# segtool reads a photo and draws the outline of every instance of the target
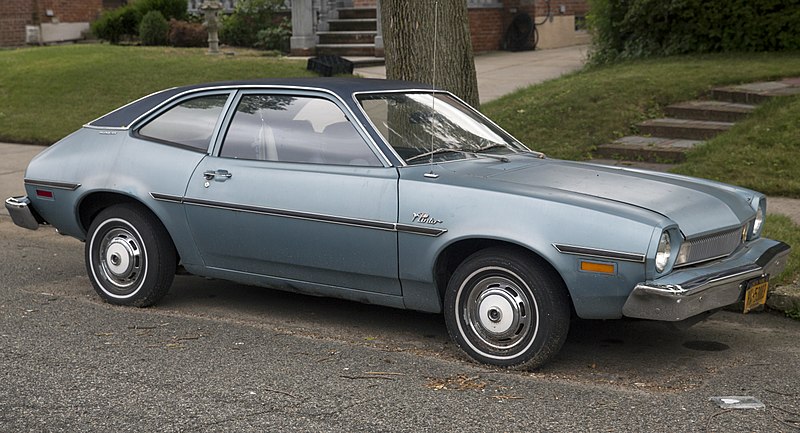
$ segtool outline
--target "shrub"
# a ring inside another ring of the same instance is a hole
[[[201,23],[197,23],[189,22],[172,19],[169,23],[169,44],[176,47],[202,47],[207,45],[208,33]]]
[[[169,31],[169,24],[162,14],[162,13],[156,10],[151,10],[144,15],[139,26],[139,35],[142,45],[166,45]]]
[[[732,0],[713,2],[698,0],[676,0],[672,1],[652,0],[590,0],[589,24],[594,34],[592,59],[593,63],[603,63],[622,59],[694,53],[742,51],[775,51],[800,49],[800,32],[795,31],[800,25],[800,0]]]
[[[188,0],[137,0],[133,5],[143,16],[151,11],[159,11],[165,19],[176,19],[181,20],[186,18],[188,7]]]
[[[138,28],[141,16],[138,10],[131,6],[126,6],[104,12],[98,19],[91,24],[91,32],[98,38],[106,40],[114,44],[119,43],[123,37],[135,37],[138,33]]]
[[[292,33],[291,21],[284,17],[278,24],[261,30],[257,34],[257,40],[254,46],[258,48],[269,50],[277,50],[283,52],[289,52],[289,44]]]
[[[230,45],[252,47],[259,41],[257,36],[258,32],[272,25],[274,13],[283,7],[284,0],[239,0],[233,14],[222,18],[222,24],[220,32],[220,38],[223,43]]]

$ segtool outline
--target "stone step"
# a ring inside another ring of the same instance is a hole
[[[338,32],[339,31],[377,31],[377,20],[373,18],[374,19],[341,19],[328,21],[330,31]]]
[[[341,31],[337,32],[317,32],[320,44],[373,44],[377,33],[376,31]]]
[[[653,119],[643,122],[638,125],[641,134],[656,137],[667,137],[676,139],[697,140],[706,140],[728,130],[733,126],[733,122],[704,121],[680,119],[663,118],[661,119]]]
[[[385,57],[374,57],[374,55],[364,56],[353,56],[347,55],[346,59],[352,62],[355,68],[363,68],[375,66],[381,66],[385,65]]]
[[[351,8],[337,8],[339,19],[377,19],[377,11],[375,7],[371,8],[364,8],[355,7]]]
[[[345,57],[350,56],[375,56],[375,48],[374,44],[318,44],[316,47],[316,55],[336,55]]]
[[[728,102],[750,104],[759,104],[773,97],[795,95],[800,94],[800,78],[789,78],[779,81],[759,82],[716,88],[711,91],[711,97],[716,100]]]
[[[704,141],[689,140],[660,137],[626,136],[611,143],[598,146],[595,155],[602,158],[623,159],[653,163],[677,163],[685,160],[685,153]]]
[[[671,117],[683,119],[702,120],[728,122],[735,122],[743,119],[755,110],[756,105],[732,103],[730,102],[697,100],[698,101],[689,101],[671,105],[665,108],[665,113]]]

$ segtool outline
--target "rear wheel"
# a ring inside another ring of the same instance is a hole
[[[559,277],[550,269],[522,251],[506,248],[493,248],[478,252],[469,257],[457,268],[449,282],[444,303],[446,322],[450,336],[467,355],[480,362],[504,367],[533,368],[540,366],[556,355],[565,341],[570,322],[570,309],[565,286]]]
[[[89,227],[88,236],[85,246],[85,260],[88,274],[97,293],[107,302],[114,304],[144,307],[154,304],[166,295],[173,281],[176,268],[176,252],[171,240],[163,225],[149,212],[137,206],[129,204],[122,204],[110,207],[100,212]]]

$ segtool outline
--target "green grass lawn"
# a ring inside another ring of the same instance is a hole
[[[212,81],[255,78],[309,76],[304,61],[262,56],[258,51],[243,51],[233,56],[208,56],[205,49],[127,47],[104,45],[68,45],[0,51],[0,141],[49,144],[76,130],[85,123],[128,102],[153,92],[174,86]]]

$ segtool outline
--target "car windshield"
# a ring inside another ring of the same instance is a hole
[[[388,93],[359,95],[358,100],[368,117],[387,143],[410,165],[427,163],[432,160],[437,161],[483,157],[495,157],[527,150],[524,146],[483,117],[449,94],[436,92],[435,103],[432,93]]]

